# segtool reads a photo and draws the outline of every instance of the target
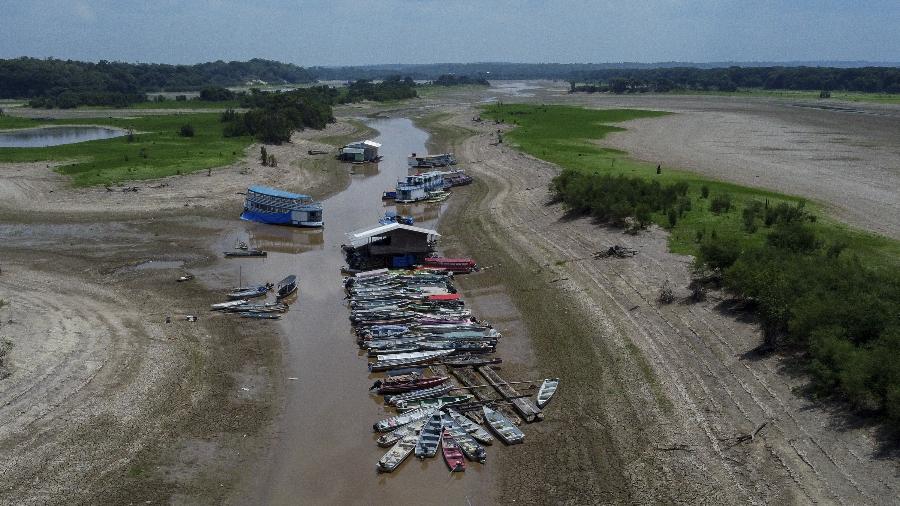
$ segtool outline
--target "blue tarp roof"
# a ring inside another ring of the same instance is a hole
[[[311,199],[312,197],[308,195],[289,192],[269,187],[258,185],[253,185],[248,190],[252,192],[270,196],[292,199]]]

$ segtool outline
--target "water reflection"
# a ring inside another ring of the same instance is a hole
[[[89,126],[56,126],[52,127],[26,129],[4,132],[0,132],[0,148],[23,148],[55,146],[90,141],[106,139],[123,136],[127,133],[122,130],[110,128]]]
[[[350,170],[350,174],[355,177],[365,178],[368,177],[375,176],[379,174],[379,163],[366,163],[364,164],[353,165]]]
[[[279,226],[253,223],[246,226],[246,239],[241,239],[251,247],[268,251],[283,253],[300,253],[324,248],[324,234],[322,229],[308,229],[284,226]]]

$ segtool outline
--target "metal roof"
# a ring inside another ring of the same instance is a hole
[[[347,147],[353,147],[364,146],[368,147],[381,148],[382,144],[375,142],[371,140],[365,140],[363,141],[358,141],[348,144]]]
[[[342,148],[341,148],[340,152],[343,154],[364,154],[365,150],[361,148],[346,147]]]
[[[254,185],[249,187],[248,191],[270,196],[292,199],[311,199],[312,197],[308,195],[294,193],[260,185]]]
[[[440,237],[440,234],[434,230],[398,223],[392,223],[385,225],[381,225],[370,229],[349,233],[347,234],[354,246],[369,238],[379,236],[395,230],[402,229],[431,236]]]

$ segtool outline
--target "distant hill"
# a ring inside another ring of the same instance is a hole
[[[316,77],[307,70],[295,65],[260,59],[254,59],[244,62],[229,62],[219,61],[189,65],[130,63],[101,61],[97,63],[54,59],[22,58],[0,60],[0,98],[25,98],[57,96],[64,91],[75,93],[102,93],[130,95],[155,91],[178,91],[193,90],[209,86],[236,86],[252,81],[263,81],[276,84],[313,82]]]

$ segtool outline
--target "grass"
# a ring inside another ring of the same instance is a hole
[[[766,97],[790,99],[810,99],[821,100],[824,105],[830,100],[835,101],[866,102],[894,104],[900,104],[900,94],[832,91],[830,99],[819,99],[819,91],[779,90],[753,89],[740,89],[733,92],[711,91],[697,91],[687,90],[670,92],[671,94],[688,95],[704,95],[750,97]]]
[[[171,100],[167,100],[162,102],[149,101],[132,104],[129,108],[140,109],[233,109],[237,109],[241,108],[239,101],[235,100],[215,102],[195,100],[179,101]]]
[[[30,118],[26,118],[5,114],[0,116],[0,130],[26,128],[39,126],[46,121],[42,120]]]
[[[134,140],[130,143],[125,137],[43,148],[0,148],[0,162],[62,161],[67,163],[55,169],[60,173],[71,176],[75,186],[110,185],[126,181],[159,178],[179,174],[184,174],[230,164],[243,157],[243,150],[253,142],[252,137],[224,138],[218,114],[210,113],[125,118],[103,118],[44,120],[41,124],[60,125],[101,125],[135,130]],[[178,134],[180,126],[187,123],[194,125],[195,137],[182,137]]]
[[[433,113],[427,115],[414,118],[413,122],[418,127],[430,133],[429,139],[427,142],[427,147],[432,153],[451,152],[453,147],[474,133],[472,130],[462,127],[454,125],[448,125],[444,121],[453,115],[449,113]]]
[[[802,198],[705,178],[696,174],[664,167],[661,174],[656,174],[656,166],[631,159],[626,152],[601,147],[596,143],[608,133],[625,130],[610,124],[638,118],[657,117],[668,113],[628,109],[592,110],[575,107],[507,104],[485,106],[485,116],[518,126],[504,136],[504,142],[514,145],[534,156],[573,170],[637,177],[666,184],[684,182],[688,184],[692,208],[681,216],[674,227],[670,227],[664,213],[656,213],[651,216],[655,223],[670,230],[669,248],[676,253],[696,255],[698,250],[697,235],[715,232],[720,235],[734,234],[748,245],[765,241],[764,227],[752,234],[743,231],[741,211],[749,202],[755,200],[773,205],[781,202],[798,203]],[[850,250],[875,267],[896,268],[900,263],[900,242],[848,227],[824,215],[821,206],[807,202],[807,209],[817,215],[816,229],[820,236],[847,242]],[[709,202],[714,196],[726,193],[732,195],[733,205],[729,212],[717,214],[710,211]],[[709,198],[701,198],[701,189],[705,185],[709,190]]]

